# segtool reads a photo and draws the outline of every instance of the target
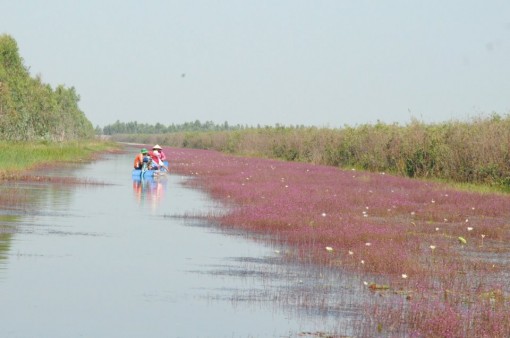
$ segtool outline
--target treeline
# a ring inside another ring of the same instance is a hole
[[[78,103],[80,98],[73,87],[69,88],[59,84],[54,90],[47,84],[43,83],[39,76],[31,77],[19,53],[16,41],[10,35],[0,35],[0,139],[4,140],[19,141],[43,140],[54,141],[59,141],[89,138],[94,136],[94,129],[91,123],[79,108]]]
[[[211,121],[202,122],[198,120],[191,122],[187,122],[180,124],[176,124],[164,125],[160,123],[153,124],[143,123],[139,123],[135,121],[129,122],[120,122],[118,119],[115,123],[107,125],[102,128],[98,126],[96,128],[96,134],[110,135],[123,134],[162,134],[180,132],[211,131],[229,131],[242,130],[252,128],[246,125],[229,125],[227,121],[221,124],[217,124]],[[261,128],[259,125],[257,128]]]
[[[299,161],[336,166],[392,173],[408,177],[435,178],[467,183],[481,183],[510,190],[510,117],[494,114],[488,117],[477,117],[468,122],[454,121],[435,124],[427,124],[414,120],[406,125],[380,123],[335,129],[308,127],[276,127],[250,128],[234,131],[202,132],[185,132],[155,135],[118,135],[113,139],[151,144],[156,143],[168,146],[213,149],[234,154],[282,159],[292,161]]]

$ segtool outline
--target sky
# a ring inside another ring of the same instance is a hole
[[[301,125],[333,128],[380,122],[406,124],[415,119],[428,123],[466,120],[495,113],[506,115],[510,113],[510,0],[388,0],[382,1],[348,0],[94,0],[80,1],[58,0],[0,0],[0,34],[9,34],[17,41],[20,54],[32,76],[40,75],[45,84],[74,87],[81,98],[79,106],[93,125],[105,126],[116,121],[127,122],[178,124],[195,121],[249,125]]]

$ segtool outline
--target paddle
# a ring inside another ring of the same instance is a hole
[[[166,170],[166,172],[170,172],[169,171],[168,167],[163,164],[163,162],[160,163],[162,164],[158,165]]]
[[[145,173],[148,169],[147,170],[148,166],[146,162],[144,162],[142,166],[141,173],[141,177],[143,177]]]

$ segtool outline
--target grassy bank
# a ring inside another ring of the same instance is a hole
[[[245,156],[254,156],[325,165],[366,170],[374,172],[385,172],[407,177],[445,180],[452,182],[482,185],[505,191],[510,191],[510,116],[503,117],[495,114],[488,117],[477,117],[468,122],[454,121],[435,124],[427,124],[417,121],[404,125],[381,123],[336,129],[305,127],[278,127],[250,128],[234,131],[194,132],[184,132],[155,135],[113,135],[113,139],[150,144],[161,144],[170,146],[201,149],[212,149],[227,153]]]
[[[191,177],[189,184],[205,190],[213,197],[229,207],[229,213],[208,216],[223,226],[266,235],[280,252],[290,259],[351,272],[359,277],[359,284],[364,286],[369,300],[366,304],[364,317],[355,323],[357,336],[364,337],[384,336],[433,337],[510,337],[510,288],[508,282],[510,274],[510,195],[479,193],[455,190],[443,184],[385,174],[339,169],[334,167],[256,158],[242,158],[213,151],[186,149],[165,149],[167,156],[171,158],[173,171]]]
[[[89,160],[95,156],[105,151],[111,151],[119,148],[115,143],[93,140],[83,140],[83,141],[56,143],[58,142],[14,142],[0,141],[0,178],[10,177],[15,176],[22,171],[32,169],[39,165],[50,165],[65,162],[71,162]]]

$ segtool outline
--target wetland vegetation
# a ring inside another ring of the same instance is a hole
[[[510,276],[510,222],[510,196],[503,194],[493,194],[455,190],[444,184],[399,177],[381,172],[375,173],[353,170],[342,170],[329,166],[255,158],[242,158],[213,151],[172,148],[165,151],[172,160],[173,171],[191,177],[187,184],[203,189],[228,208],[229,213],[203,215],[230,229],[241,229],[266,236],[280,252],[290,259],[326,267],[350,271],[359,277],[359,282],[374,295],[366,301],[365,315],[356,328],[357,336],[470,337],[506,337],[510,335],[510,291],[507,281]]]
[[[346,126],[342,128],[325,128],[294,126],[238,127],[234,130],[226,128],[220,130],[221,126],[211,127],[211,124],[190,123],[188,131],[168,131],[164,133],[130,134],[114,133],[110,127],[111,139],[152,144],[164,144],[168,146],[202,149],[209,149],[237,155],[280,159],[288,161],[303,162],[378,172],[382,171],[406,177],[434,179],[463,184],[468,184],[506,191],[510,190],[510,116],[502,116],[495,113],[488,116],[480,116],[468,121],[451,121],[434,124],[427,124],[414,119],[406,125],[378,123],[374,125]],[[120,128],[120,133],[128,128]]]

